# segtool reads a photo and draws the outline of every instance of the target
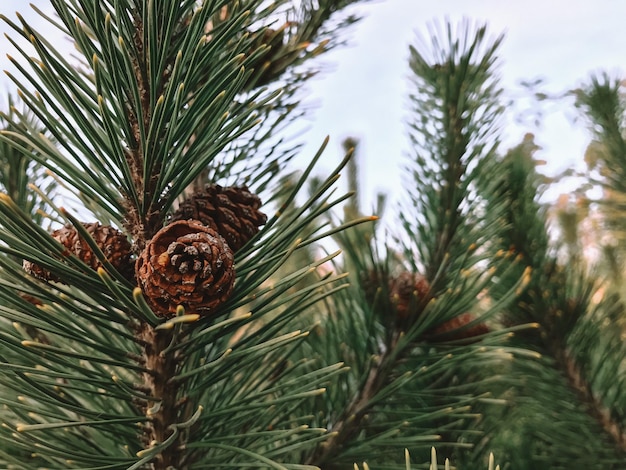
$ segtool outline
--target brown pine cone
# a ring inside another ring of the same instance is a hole
[[[417,306],[424,303],[430,295],[430,286],[425,277],[419,274],[406,271],[389,280],[389,293],[392,303],[395,307],[398,320],[403,321],[407,319],[415,314]]]
[[[121,273],[127,277],[132,274],[131,251],[131,246],[125,235],[114,227],[102,225],[98,222],[82,224],[94,240],[109,262]],[[103,265],[93,252],[86,241],[79,236],[78,232],[70,223],[52,232],[51,236],[67,249],[61,254],[65,256],[75,255],[95,271]],[[64,281],[37,264],[24,260],[23,267],[28,273],[42,280],[61,282]]]
[[[461,329],[471,322],[475,320],[475,316],[470,313],[464,313],[445,322],[433,329],[430,333],[432,335],[445,335],[445,340],[471,340],[476,337],[487,333],[490,331],[488,326],[484,323],[478,323],[475,325],[468,328]]]
[[[204,190],[200,191],[183,201],[178,208],[172,215],[170,222],[181,220],[197,220],[218,232],[226,241],[232,250],[236,252],[260,231],[258,227],[265,224],[267,216],[259,210],[261,203],[259,197],[249,192],[246,186],[223,187],[219,185],[208,185]]]
[[[195,220],[178,220],[159,230],[149,242],[136,263],[136,276],[147,302],[158,316],[170,316],[175,314],[178,305],[184,306],[186,313],[208,313],[214,310],[228,299],[233,289],[235,277],[233,252],[226,242],[215,230]]]

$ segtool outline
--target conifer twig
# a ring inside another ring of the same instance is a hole
[[[589,384],[576,362],[564,348],[555,349],[554,355],[560,368],[565,374],[572,389],[575,390],[581,400],[586,406],[588,412],[614,441],[617,448],[622,451],[626,451],[626,433],[620,424],[612,418],[609,411],[593,393]]]
[[[360,428],[363,419],[371,408],[373,399],[389,380],[389,375],[398,359],[397,347],[401,332],[395,331],[386,349],[380,357],[375,358],[364,383],[352,400],[345,408],[331,428],[331,436],[318,447],[313,455],[308,459],[307,464],[316,465],[329,470],[334,467],[328,465],[336,454],[340,451],[345,443],[349,441]]]
[[[147,324],[143,324],[138,334],[139,338],[145,341],[146,346],[143,352],[146,368],[150,371],[143,374],[143,382],[141,389],[147,391],[149,396],[155,397],[161,401],[155,402],[147,402],[143,404],[143,410],[149,421],[144,427],[144,432],[142,440],[146,448],[165,442],[170,438],[174,431],[170,425],[177,422],[177,385],[170,383],[170,378],[176,375],[178,353],[167,350],[173,338],[173,332],[169,330],[158,330]],[[178,459],[184,455],[176,450],[182,445],[179,434],[173,443],[163,450],[156,456],[154,470],[164,470],[170,468],[182,468]]]

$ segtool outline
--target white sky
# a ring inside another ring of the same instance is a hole
[[[621,0],[535,0],[515,1],[489,0],[377,0],[358,7],[367,17],[349,31],[350,46],[326,54],[324,61],[332,66],[330,71],[311,84],[309,100],[319,104],[310,117],[312,127],[306,137],[308,144],[302,157],[307,158],[314,153],[325,136],[330,135],[332,139],[323,165],[330,169],[340,156],[340,142],[346,135],[361,138],[362,175],[361,200],[369,208],[377,191],[385,191],[395,195],[401,184],[401,168],[408,152],[406,132],[408,80],[408,44],[414,40],[416,31],[425,32],[425,25],[433,19],[441,21],[447,17],[454,21],[464,17],[487,22],[493,35],[506,31],[506,37],[501,51],[503,84],[513,97],[522,91],[518,84],[521,79],[543,78],[549,91],[557,93],[579,85],[589,77],[590,73],[604,70],[617,74],[626,66],[626,28],[622,25],[626,19],[626,2]],[[580,162],[589,136],[583,124],[572,122],[577,113],[570,107],[552,104],[544,109],[546,115],[540,127],[511,125],[504,128],[506,144],[516,144],[526,132],[532,131],[542,149],[536,156],[548,161],[547,172],[557,172]],[[36,18],[24,0],[0,0],[0,12],[14,19],[14,11],[19,11],[29,18]],[[34,0],[34,4],[43,9],[50,8],[47,0]],[[3,36],[0,47],[3,52],[13,50]],[[0,58],[2,68],[11,68],[3,53]]]
[[[586,81],[592,72],[606,71],[620,75],[626,65],[626,27],[626,2],[618,0],[536,0],[514,1],[490,0],[430,0],[388,0],[368,4],[361,8],[368,16],[353,30],[352,47],[331,53],[326,59],[334,64],[334,71],[312,86],[314,95],[324,100],[314,116],[315,123],[308,142],[318,142],[327,134],[335,137],[334,151],[338,153],[340,140],[347,135],[360,136],[366,192],[372,194],[377,190],[396,192],[401,185],[400,171],[408,151],[406,132],[408,80],[408,44],[415,40],[416,32],[425,33],[425,25],[435,19],[441,21],[447,17],[456,22],[465,17],[487,23],[492,34],[507,33],[501,49],[502,67],[502,83],[513,97],[523,92],[518,82],[523,79],[543,78],[549,92],[561,93]],[[535,128],[530,120],[527,126],[510,125],[505,128],[505,142],[509,145],[517,144],[526,132],[532,131],[542,149],[536,156],[548,162],[544,171],[556,173],[581,162],[589,136],[583,122],[573,123],[576,113],[570,105],[549,104],[544,110],[545,115],[540,128]],[[372,196],[363,194],[366,207]]]

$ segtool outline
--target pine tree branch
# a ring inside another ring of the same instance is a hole
[[[621,452],[626,453],[626,431],[621,423],[611,417],[611,412],[593,392],[592,387],[584,376],[581,369],[576,363],[573,357],[567,352],[566,348],[553,348],[553,353],[560,370],[564,371],[571,387],[576,391],[580,401],[584,404],[587,411],[613,441],[615,445]]]
[[[407,258],[423,263],[423,271],[436,292],[446,284],[445,273],[455,273],[455,257],[451,256],[452,252],[467,253],[472,243],[481,243],[478,233],[465,233],[474,226],[488,221],[469,220],[476,215],[474,209],[481,203],[472,196],[473,187],[485,183],[480,171],[487,171],[499,141],[495,131],[503,109],[500,100],[501,90],[495,73],[496,55],[502,36],[490,41],[485,26],[479,26],[470,34],[471,25],[466,20],[461,28],[465,33],[456,38],[448,23],[445,32],[435,24],[431,29],[431,51],[425,47],[421,50],[411,46],[410,66],[414,75],[415,90],[410,97],[415,115],[410,124],[415,156],[409,168],[418,186],[410,191],[412,202],[419,212],[408,217],[403,211],[401,218],[412,239],[412,246],[406,246]]]
[[[0,142],[0,187],[20,207],[30,214],[36,222],[43,225],[47,208],[46,200],[37,197],[36,186],[52,199],[58,191],[58,186],[52,177],[45,174],[43,167],[32,161],[30,154],[35,149],[27,148],[22,151],[4,142]],[[9,109],[6,119],[0,117],[0,128],[7,132],[19,132],[21,126],[17,126],[13,123],[16,114],[23,114],[33,128],[37,126],[36,119],[26,111],[18,111],[13,97],[8,94],[6,105]],[[41,128],[39,132],[45,132]]]
[[[599,327],[592,326],[604,315],[604,307],[592,305],[591,298],[597,287],[581,265],[562,266],[558,261],[549,239],[546,208],[538,202],[544,179],[537,171],[537,162],[531,157],[537,148],[531,136],[526,136],[521,144],[510,150],[501,161],[501,180],[493,197],[507,201],[500,248],[519,258],[532,269],[531,281],[516,303],[504,312],[503,323],[508,326],[531,322],[539,323],[540,329],[517,332],[513,342],[536,351],[554,361],[542,361],[538,367],[543,368],[544,378],[527,378],[528,383],[514,387],[513,403],[523,403],[529,399],[539,411],[532,411],[532,422],[525,433],[536,436],[537,442],[528,458],[530,462],[539,462],[545,452],[567,462],[576,452],[564,426],[580,426],[581,439],[592,439],[598,449],[594,459],[609,464],[623,451],[623,437],[619,421],[613,419],[615,413],[603,401],[602,390],[589,381],[591,376],[598,376],[597,353],[599,344],[608,340]],[[570,397],[566,406],[553,404],[533,388],[543,380]],[[510,276],[499,273],[500,283],[493,292],[496,296],[512,282],[521,266],[513,269]],[[513,369],[519,368],[522,375],[529,374],[525,367],[536,368],[520,359]],[[613,443],[610,447],[599,434],[602,429]],[[493,444],[502,447],[502,452],[511,452],[504,436],[505,443]],[[543,421],[546,415],[559,417],[556,423]],[[546,428],[544,432],[534,430],[534,426]]]
[[[349,16],[340,23],[332,22],[331,18],[337,13],[352,5],[370,0],[326,0],[318,1],[304,0],[298,5],[287,11],[285,22],[278,29],[269,28],[262,30],[256,40],[257,43],[269,46],[269,50],[259,56],[257,63],[253,67],[256,71],[250,78],[247,86],[254,87],[265,86],[281,79],[289,70],[306,63],[336,46],[339,30],[358,21],[359,17],[353,14]],[[305,72],[298,80],[316,72]]]

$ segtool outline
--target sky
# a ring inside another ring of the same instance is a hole
[[[408,45],[415,42],[417,32],[425,34],[428,22],[449,20],[456,22],[464,18],[487,24],[493,36],[505,33],[505,40],[500,50],[502,83],[509,98],[515,99],[518,104],[512,108],[503,132],[505,147],[517,144],[526,132],[533,132],[541,148],[535,156],[547,162],[544,171],[554,174],[580,164],[590,136],[569,101],[551,102],[543,107],[543,117],[538,128],[531,118],[520,124],[514,120],[528,104],[519,81],[541,78],[547,91],[557,94],[581,85],[594,73],[605,71],[620,76],[626,66],[626,29],[623,25],[626,15],[626,2],[619,0],[528,0],[522,1],[478,0],[373,0],[356,8],[365,18],[346,32],[349,46],[333,50],[322,59],[329,69],[309,85],[306,100],[316,105],[308,117],[308,126],[302,158],[304,162],[314,154],[326,135],[332,140],[321,167],[330,170],[341,156],[341,141],[349,135],[360,139],[359,153],[361,168],[361,201],[365,207],[372,206],[377,191],[388,192],[395,200],[403,181],[401,174],[409,153],[407,133],[409,79]],[[1,0],[0,12],[11,18],[18,10],[30,19],[37,19],[24,0]],[[44,10],[50,9],[48,0],[37,0],[30,2]],[[0,40],[0,51],[10,51],[11,47],[3,36]],[[0,64],[4,70],[12,67],[2,53]],[[7,79],[0,79],[0,83],[10,89]],[[52,41],[63,41],[59,37],[51,36]]]

